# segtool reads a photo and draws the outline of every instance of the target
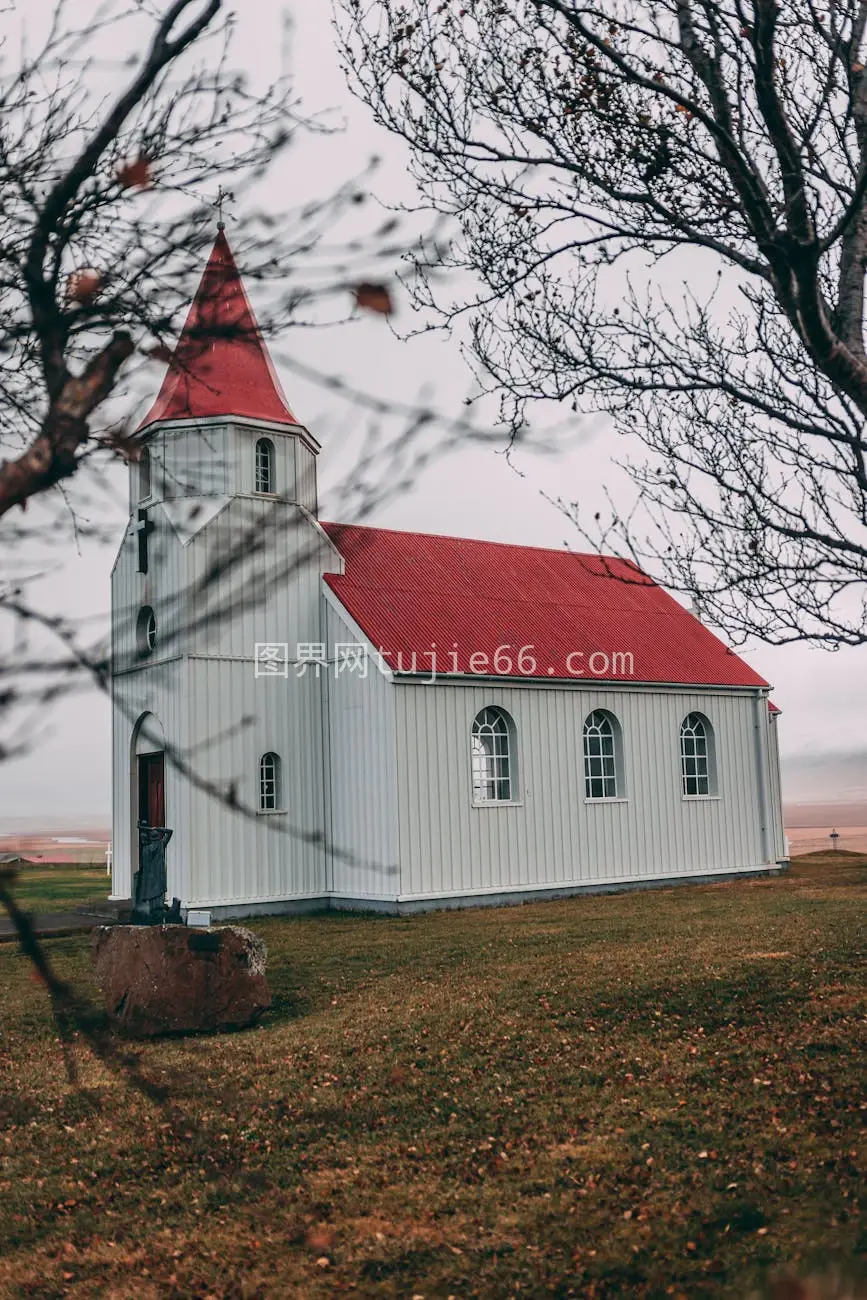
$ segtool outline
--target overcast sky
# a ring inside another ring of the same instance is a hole
[[[493,450],[471,444],[440,459],[420,474],[412,490],[384,506],[372,521],[386,526],[550,546],[581,545],[549,498],[579,500],[591,511],[607,485],[616,502],[627,503],[633,491],[611,456],[622,458],[629,448],[604,426],[576,422],[556,457],[519,452],[511,462]],[[377,317],[347,327],[287,334],[273,350],[292,409],[323,444],[319,467],[323,518],[334,517],[334,489],[350,470],[367,417],[296,376],[281,361],[296,359],[324,370],[337,370],[373,393],[410,400],[426,391],[446,411],[459,415],[471,381],[456,340],[428,337],[400,342]],[[296,4],[293,66],[307,110],[334,109],[347,128],[343,135],[301,144],[283,157],[272,179],[275,207],[321,195],[374,152],[383,158],[377,194],[392,200],[408,197],[403,146],[375,128],[364,109],[347,94],[338,65],[326,3]],[[44,720],[25,757],[0,767],[0,829],[21,818],[107,818],[110,805],[109,710],[105,699],[92,691],[66,701]],[[744,653],[749,662],[773,684],[773,697],[783,711],[780,730],[783,757],[867,755],[867,691],[864,687],[866,650],[842,650],[834,654],[803,646],[774,648],[756,644]],[[79,553],[71,540],[58,566],[38,584],[42,604],[93,619],[94,634],[106,623],[113,550],[86,548]],[[280,43],[280,0],[259,0],[239,7],[237,62],[263,77]],[[840,786],[840,761],[829,761],[825,780],[817,767],[814,790],[798,791],[799,797],[831,798]],[[125,528],[123,470],[117,471],[116,498],[102,507],[106,517],[116,516],[118,541]],[[410,325],[405,303],[396,327]],[[31,12],[38,11],[44,0],[30,0]],[[162,376],[154,371],[154,392]]]

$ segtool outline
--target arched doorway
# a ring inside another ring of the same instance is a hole
[[[145,713],[138,720],[132,733],[131,774],[131,846],[133,915],[139,917],[152,916],[154,907],[161,910],[165,892],[165,851],[172,833],[161,829],[166,827],[165,773],[165,740],[162,725],[153,713]],[[142,895],[154,894],[146,904],[142,904]],[[155,828],[160,828],[162,833],[156,835]]]
[[[133,735],[135,817],[133,821],[134,825],[166,826],[165,789],[165,743],[162,725],[153,713],[144,713],[137,722]]]

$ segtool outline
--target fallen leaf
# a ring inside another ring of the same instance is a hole
[[[322,1225],[310,1227],[306,1235],[306,1243],[309,1248],[317,1252],[320,1256],[330,1249],[333,1243],[334,1235],[333,1231]]]

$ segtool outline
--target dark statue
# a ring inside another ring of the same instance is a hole
[[[168,923],[181,923],[179,900],[174,899],[171,907],[167,908],[165,902],[167,883],[166,860],[166,848],[173,834],[173,830],[163,827],[152,827],[140,822],[139,827],[139,869],[135,876],[132,918],[132,923],[155,925]]]

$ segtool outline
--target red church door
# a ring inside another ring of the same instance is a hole
[[[139,821],[151,827],[165,827],[164,753],[139,755],[138,764],[139,790]]]

